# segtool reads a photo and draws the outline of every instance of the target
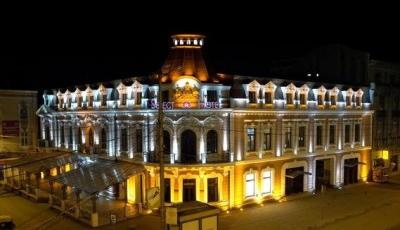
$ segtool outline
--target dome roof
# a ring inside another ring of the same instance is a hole
[[[203,35],[193,34],[179,34],[171,36],[173,43],[169,54],[165,62],[165,65],[169,66],[169,73],[167,77],[161,80],[164,82],[173,82],[178,78],[183,75],[196,77],[201,82],[209,82],[209,76],[204,59],[203,59],[201,47],[203,46],[205,37]]]

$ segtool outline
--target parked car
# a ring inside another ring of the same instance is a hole
[[[15,225],[11,216],[5,215],[0,215],[0,229],[8,229],[6,230],[11,229],[9,230],[14,229]]]

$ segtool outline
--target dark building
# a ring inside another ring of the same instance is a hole
[[[338,44],[332,44],[330,45],[322,46],[300,57],[273,61],[271,67],[271,73],[278,74],[285,76],[295,76],[300,79],[310,78],[310,80],[317,81],[320,79],[325,82],[358,83],[365,83],[368,78],[368,72],[369,54],[366,52],[360,51]]]
[[[300,79],[309,79],[310,81],[329,82],[340,82],[350,84],[370,84],[374,92],[372,101],[375,112],[373,126],[373,144],[372,159],[374,159],[374,166],[378,167],[383,166],[393,173],[399,172],[398,162],[399,162],[398,156],[400,152],[400,64],[371,59],[368,52],[361,51],[338,44],[331,44],[317,48],[302,56],[288,59],[273,61],[271,67],[271,72],[283,76],[295,76]]]

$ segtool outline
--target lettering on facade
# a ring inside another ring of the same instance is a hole
[[[204,103],[200,103],[200,108],[203,109],[219,109],[220,107],[220,103],[218,102],[202,102]],[[175,109],[175,103],[173,102],[162,102],[163,109],[166,110],[170,110]],[[158,109],[159,102],[158,104],[157,101],[153,99],[153,100],[150,101],[150,108],[153,109]],[[183,104],[183,108],[191,108],[191,103],[189,102],[184,102]]]

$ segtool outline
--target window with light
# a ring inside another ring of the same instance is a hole
[[[272,191],[272,175],[271,170],[267,169],[268,170],[263,171],[262,183],[262,193],[265,194],[270,194]]]
[[[255,195],[255,174],[253,173],[249,173],[247,174],[246,175],[246,179],[245,177],[246,181],[246,197],[250,197]]]

